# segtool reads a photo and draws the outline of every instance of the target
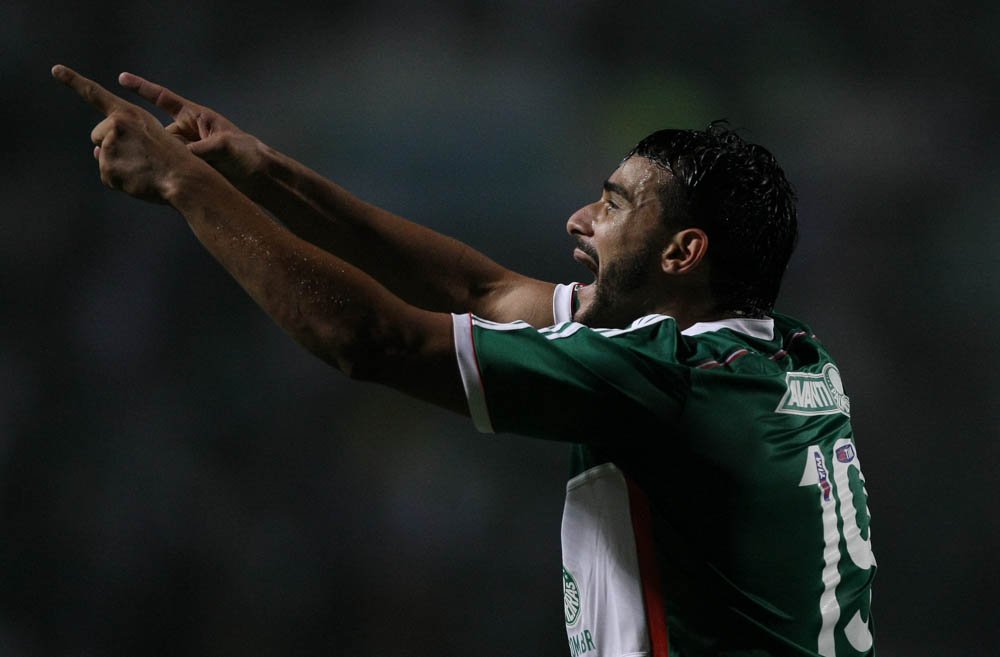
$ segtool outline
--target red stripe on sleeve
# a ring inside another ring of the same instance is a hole
[[[636,542],[637,552],[644,603],[650,637],[651,657],[668,657],[668,634],[666,613],[662,591],[662,581],[655,552],[652,529],[652,520],[648,500],[645,493],[626,475],[632,524]]]

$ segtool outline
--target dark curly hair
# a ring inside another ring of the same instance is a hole
[[[676,183],[661,192],[669,228],[699,227],[709,236],[708,259],[712,266],[711,291],[721,310],[751,317],[762,317],[771,312],[788,262],[797,240],[796,197],[782,170],[771,153],[759,145],[748,143],[730,129],[726,121],[715,121],[705,130],[659,130],[641,140],[625,157],[642,156],[671,172]]]

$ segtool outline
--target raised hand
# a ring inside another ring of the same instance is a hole
[[[106,117],[92,130],[91,139],[95,145],[94,156],[98,161],[101,179],[106,185],[147,201],[164,202],[169,191],[183,171],[193,163],[202,166],[177,139],[169,134],[155,117],[143,109],[116,96],[97,83],[62,65],[55,65],[51,75],[72,89],[82,98]]]
[[[189,100],[160,85],[128,72],[120,74],[118,81],[120,85],[133,91],[169,114],[174,121],[164,129],[184,142],[190,151],[213,166],[237,187],[246,190],[248,184],[260,170],[263,160],[261,153],[263,146],[257,138],[243,131],[230,121],[212,109]]]

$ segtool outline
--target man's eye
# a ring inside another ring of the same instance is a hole
[[[616,210],[619,209],[618,205],[613,202],[611,199],[605,201],[606,208],[608,209],[612,209]]]

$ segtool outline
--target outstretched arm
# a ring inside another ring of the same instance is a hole
[[[273,319],[308,350],[352,377],[379,382],[457,412],[468,413],[455,360],[451,316],[419,309],[402,301],[362,271],[299,238],[277,224],[215,170],[195,156],[148,112],[123,100],[64,66],[55,66],[52,74],[106,116],[91,133],[103,183],[144,200],[167,203],[180,211],[199,240]]]
[[[554,285],[526,277],[501,266],[473,248],[361,200],[309,168],[267,146],[209,108],[190,101],[164,87],[129,73],[122,73],[118,82],[167,112],[175,121],[166,128],[186,143],[190,151],[212,165],[245,194],[272,213],[298,236],[357,266],[414,306],[442,312],[470,312],[495,321],[523,320],[535,326],[547,326],[553,322],[551,303]]]

